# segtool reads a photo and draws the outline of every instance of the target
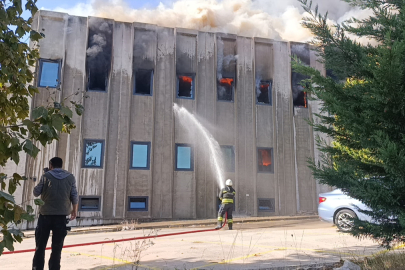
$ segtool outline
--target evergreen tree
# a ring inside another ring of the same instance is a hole
[[[344,0],[353,6],[370,11],[370,16],[365,19],[353,18],[343,23],[331,25],[326,16],[318,13],[318,7],[312,8],[312,1],[299,0],[308,14],[303,21],[303,26],[311,30],[314,35],[313,44],[321,60],[333,75],[324,77],[319,71],[296,62],[293,64],[296,71],[311,77],[302,84],[309,85],[311,97],[320,101],[323,106],[323,112],[318,115],[319,122],[313,123],[314,129],[328,135],[333,141],[332,146],[318,140],[323,156],[323,163],[311,164],[315,178],[321,182],[341,189],[352,197],[358,199],[370,207],[374,211],[364,211],[376,220],[370,223],[354,219],[353,236],[373,238],[388,247],[405,240],[405,0]],[[364,44],[365,37],[370,43]]]

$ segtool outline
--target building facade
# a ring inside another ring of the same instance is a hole
[[[64,168],[76,176],[80,200],[78,225],[115,223],[124,220],[145,218],[160,219],[190,219],[215,218],[218,207],[218,187],[210,162],[210,153],[204,149],[201,134],[191,132],[176,119],[173,109],[174,102],[197,116],[220,144],[225,158],[225,179],[232,178],[236,191],[235,216],[264,216],[310,214],[317,213],[318,193],[324,188],[316,182],[307,166],[308,158],[318,160],[320,156],[313,139],[317,136],[308,122],[314,112],[319,112],[319,103],[307,100],[305,90],[298,83],[304,77],[291,71],[291,54],[296,55],[305,63],[324,71],[307,44],[283,42],[260,38],[249,38],[229,34],[202,32],[196,30],[168,28],[139,23],[126,23],[103,18],[71,16],[67,14],[40,10],[35,16],[34,27],[46,35],[39,43],[41,59],[38,64],[35,83],[40,91],[31,102],[33,107],[48,103],[50,95],[55,95],[57,100],[80,101],[76,91],[86,91],[88,97],[83,102],[85,109],[82,117],[74,115],[73,119],[78,127],[69,134],[61,134],[60,140],[43,148],[36,159],[26,157],[20,168],[28,178],[20,191],[21,201],[30,203],[33,199],[32,191],[51,157],[58,156],[64,160]]]

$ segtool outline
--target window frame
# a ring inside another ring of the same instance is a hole
[[[133,95],[140,96],[153,96],[154,80],[154,69],[138,69],[134,71],[134,76],[133,91]],[[142,71],[151,71],[150,92],[150,94],[141,94],[136,92],[136,73],[141,70]]]
[[[220,81],[217,77],[216,87],[216,90],[217,102],[223,102],[234,103],[235,101],[235,96],[236,82],[236,78],[234,77],[228,76],[230,77],[224,77],[221,79],[226,78],[233,79],[232,92],[232,99],[230,100],[223,100],[219,99],[218,88],[219,83],[220,85]]]
[[[274,149],[271,147],[257,147],[257,172],[260,173],[265,173],[274,174]],[[260,166],[258,162],[259,160],[259,150],[270,150],[271,152],[271,171],[261,171],[259,170]]]
[[[196,78],[196,74],[194,73],[176,73],[176,98],[183,99],[191,100],[195,100],[195,88],[196,82],[195,84]],[[179,96],[179,76],[183,76],[192,77],[191,95],[191,97],[189,97]]]
[[[38,76],[37,87],[39,87],[46,88],[44,87],[53,88],[59,88],[61,84],[61,72],[62,60],[60,59],[53,60],[51,59],[40,58],[39,61],[39,69]],[[44,62],[55,63],[59,64],[58,65],[58,72],[57,85],[55,86],[45,86],[41,85],[41,80],[43,65]]]
[[[149,196],[128,196],[127,199],[127,211],[132,212],[148,212],[149,210]],[[130,199],[132,198],[140,198],[145,199],[145,208],[134,208],[136,209],[130,208]]]
[[[101,196],[84,195],[83,196],[79,196],[79,200],[78,211],[84,211],[88,212],[97,211],[101,211]],[[96,209],[83,209],[82,206],[82,201],[83,197],[85,199],[98,199],[99,203],[98,208]]]
[[[268,93],[269,97],[269,103],[263,103],[258,101],[257,91],[256,94],[256,103],[257,105],[272,106],[273,98],[272,100],[273,84],[273,80],[261,80],[260,82],[260,86],[263,83],[268,83],[270,84],[270,88]],[[255,89],[256,91],[258,90],[256,89]]]
[[[258,212],[266,212],[275,213],[276,211],[275,198],[258,198],[257,201],[257,205],[258,209],[257,207]],[[274,207],[273,209],[265,210],[261,210],[260,207],[260,201],[270,201],[270,202]]]
[[[130,147],[131,145],[130,158],[130,170],[150,170],[150,158],[151,146],[151,142],[150,142],[132,141],[131,142]],[[133,145],[146,145],[147,147],[147,166],[145,167],[133,167]]]
[[[175,146],[175,161],[174,163],[175,167],[175,171],[194,171],[194,154],[193,145],[189,144],[180,143],[176,143]],[[190,168],[188,169],[182,168],[178,168],[177,163],[178,151],[178,147],[190,147]]]
[[[236,158],[235,149],[234,145],[220,145],[221,152],[223,148],[225,148],[232,149],[233,157],[233,161],[232,159],[233,167],[232,165],[233,170],[225,170],[227,169],[225,165],[226,165],[226,161],[224,159],[224,168],[225,166],[224,171],[227,172],[235,172],[236,170]],[[223,155],[223,152],[222,153]]]
[[[104,163],[103,165],[104,160],[105,142],[105,140],[101,139],[85,139],[83,140],[82,159],[82,168],[97,169],[103,169],[104,167]],[[100,161],[100,166],[93,166],[85,165],[85,163],[86,153],[85,148],[88,142],[98,142],[102,144],[101,154]]]

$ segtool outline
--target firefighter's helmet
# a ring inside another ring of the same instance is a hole
[[[226,182],[226,186],[232,186],[233,184],[231,179],[227,179]]]

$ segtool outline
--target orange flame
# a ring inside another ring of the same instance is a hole
[[[263,166],[268,166],[272,164],[270,152],[266,150],[259,150],[260,152],[261,158],[261,162]]]
[[[267,91],[269,88],[270,84],[261,84],[260,86],[260,90],[263,91]]]
[[[227,85],[231,86],[234,80],[233,78],[224,78],[220,79],[220,84],[229,84]]]
[[[184,82],[188,83],[192,83],[192,79],[193,81],[192,77],[186,76],[179,76],[179,79]]]

